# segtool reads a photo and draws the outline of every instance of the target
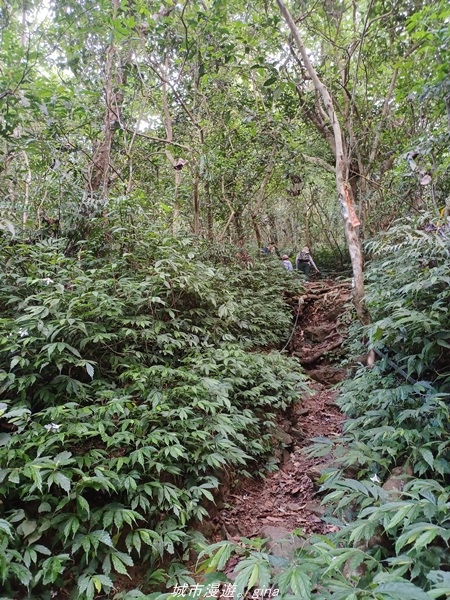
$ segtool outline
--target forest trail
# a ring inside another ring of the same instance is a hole
[[[296,328],[288,349],[291,355],[297,357],[307,373],[313,380],[312,387],[314,394],[302,400],[279,424],[279,437],[285,446],[285,450],[278,453],[279,470],[262,479],[245,481],[238,493],[230,494],[225,498],[224,506],[215,517],[215,524],[222,538],[237,541],[241,536],[267,538],[275,553],[282,554],[290,548],[284,541],[281,546],[276,542],[284,538],[295,529],[300,529],[304,535],[325,534],[333,530],[333,526],[326,524],[321,520],[324,510],[317,495],[317,481],[331,457],[307,457],[304,452],[313,437],[340,435],[343,417],[335,404],[337,393],[333,385],[345,378],[345,370],[336,366],[344,352],[342,344],[345,339],[350,316],[351,284],[349,280],[323,280],[308,282],[305,292],[299,297],[293,297],[288,300],[298,318]],[[227,570],[228,574],[233,571],[234,565],[231,560]]]

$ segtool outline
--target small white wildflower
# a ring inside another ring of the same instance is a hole
[[[19,336],[21,337],[25,337],[29,335],[29,333],[27,329],[20,328],[18,331]]]
[[[371,478],[370,476],[370,480],[375,483],[381,483],[381,481],[375,473]]]
[[[47,277],[45,278],[41,281],[47,285],[49,285],[49,284],[54,282],[51,278]]]
[[[51,423],[43,426],[48,431],[58,431],[61,426],[60,424]]]

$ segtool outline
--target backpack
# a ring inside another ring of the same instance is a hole
[[[310,256],[308,253],[304,252],[299,252],[299,253],[297,256],[297,261],[304,262],[309,262],[310,258]]]

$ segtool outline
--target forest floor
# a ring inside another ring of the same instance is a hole
[[[310,457],[304,452],[316,437],[340,435],[344,418],[335,403],[338,393],[335,385],[346,378],[346,370],[339,366],[346,353],[343,344],[347,336],[348,324],[352,317],[350,280],[321,279],[308,282],[302,294],[286,298],[293,311],[293,333],[286,348],[287,353],[298,359],[310,381],[311,395],[302,397],[298,403],[279,418],[276,434],[282,448],[274,455],[279,469],[262,478],[247,479],[224,491],[214,506],[209,506],[209,519],[205,519],[198,528],[211,543],[226,539],[240,544],[241,537],[267,539],[267,551],[285,558],[292,556],[295,548],[311,535],[336,531],[335,527],[322,520],[325,510],[318,495],[318,481],[323,471],[332,461],[332,457]],[[126,590],[132,586],[144,584],[144,571],[138,567],[131,569],[131,580],[124,578],[115,588]],[[234,569],[239,559],[233,557],[228,562],[224,571],[231,581],[235,578]],[[293,530],[301,530],[301,538],[292,537]],[[218,595],[217,600],[230,599],[229,595]]]
[[[304,536],[329,533],[335,529],[321,519],[325,511],[317,494],[317,482],[331,457],[308,457],[304,451],[311,443],[311,438],[322,436],[331,437],[341,433],[343,417],[335,403],[338,392],[334,385],[344,379],[346,374],[345,370],[336,365],[341,361],[345,352],[342,346],[345,339],[350,312],[351,285],[348,280],[322,280],[309,282],[303,296],[288,299],[298,317],[296,328],[288,349],[291,355],[297,357],[312,381],[313,395],[302,399],[280,422],[279,438],[286,449],[278,453],[279,469],[263,479],[245,480],[235,492],[227,494],[212,522],[216,532],[216,538],[227,539],[238,542],[240,537],[252,538],[256,537],[268,539],[269,548],[280,554],[279,540],[285,539],[293,530],[300,529]],[[235,566],[231,560],[226,570],[229,576]]]

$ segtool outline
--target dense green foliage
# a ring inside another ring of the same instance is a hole
[[[286,592],[285,599],[302,598],[360,600],[364,598],[382,600],[429,599],[447,597],[450,591],[448,542],[450,538],[450,437],[449,433],[450,325],[448,308],[450,297],[449,232],[426,227],[423,220],[399,223],[369,245],[373,256],[369,270],[368,303],[375,320],[367,332],[373,346],[384,354],[372,369],[363,367],[345,383],[338,401],[347,418],[341,439],[318,439],[308,452],[321,456],[333,451],[339,468],[330,468],[324,477],[321,489],[329,520],[339,529],[335,535],[315,538],[297,551],[295,561],[288,563],[267,555],[253,544],[242,550],[224,542],[224,548],[206,548],[205,553],[234,552],[243,555],[238,582],[241,590],[247,589],[251,581],[268,582]],[[403,479],[401,486],[393,491],[380,486],[394,470],[395,477]],[[217,560],[213,558],[207,563],[217,568]]]
[[[315,91],[299,62],[296,49],[289,42],[276,4],[193,0],[187,3],[162,5],[159,0],[79,0],[5,0],[0,8],[0,51],[2,58],[0,77],[0,209],[17,229],[23,227],[29,232],[42,225],[44,216],[59,220],[57,227],[84,240],[92,218],[110,208],[110,202],[125,197],[133,208],[141,207],[161,224],[207,237],[261,242],[274,236],[286,250],[308,244],[315,250],[330,246],[337,255],[345,248],[335,190],[333,135]],[[449,144],[449,30],[447,2],[398,2],[393,10],[387,10],[383,2],[360,0],[354,5],[331,1],[319,3],[312,11],[307,3],[289,2],[303,38],[339,112],[346,150],[350,158],[348,175],[365,238],[390,224],[394,217],[416,208],[441,209],[448,194]],[[187,161],[176,178],[170,157]]]
[[[336,197],[336,139],[325,107],[287,30],[276,3],[215,0],[167,1],[141,0],[4,0],[0,5],[0,580],[4,597],[48,598],[58,588],[82,600],[114,594],[113,583],[143,565],[151,583],[162,589],[186,574],[176,561],[188,555],[191,524],[201,519],[219,481],[268,467],[276,412],[285,410],[306,387],[296,365],[275,351],[288,336],[292,319],[283,302],[283,291],[293,291],[300,281],[281,269],[277,258],[257,255],[254,248],[275,239],[280,252],[293,256],[308,244],[322,272],[347,268],[349,258]],[[362,369],[344,387],[340,405],[348,418],[342,440],[318,440],[314,452],[342,454],[342,470],[327,477],[322,491],[340,533],[299,552],[298,560],[274,579],[287,596],[360,600],[365,597],[405,600],[439,597],[438,586],[448,581],[448,395],[450,391],[449,237],[407,221],[407,215],[431,211],[430,222],[448,225],[450,180],[450,12],[446,2],[359,0],[351,3],[287,1],[315,69],[331,95],[342,133],[346,191],[351,190],[363,240],[371,261],[367,299],[374,323],[363,332],[357,327],[350,346],[362,354],[369,344],[383,355],[373,370]],[[257,580],[267,583],[276,564],[256,543],[244,543],[237,582],[241,591]],[[412,476],[401,498],[388,497],[377,483],[406,462]],[[212,567],[223,567],[232,547],[227,542],[213,549]],[[383,543],[359,547],[376,532]],[[358,562],[366,564],[363,576],[353,569]]]
[[[98,248],[85,245],[76,258],[67,258],[62,251],[66,241],[53,239],[33,244],[2,245],[1,324],[0,364],[1,394],[0,480],[1,510],[0,577],[5,593],[28,589],[34,599],[43,591],[77,588],[76,598],[93,598],[95,591],[110,592],[116,573],[126,574],[136,559],[154,569],[165,555],[178,555],[189,546],[189,525],[205,516],[205,501],[212,500],[220,478],[236,469],[258,471],[273,445],[272,434],[277,411],[286,409],[306,387],[294,363],[275,352],[249,352],[253,347],[283,342],[290,328],[291,317],[282,300],[283,289],[297,285],[271,257],[249,269],[237,264],[232,251],[190,250],[190,239],[178,241],[149,232],[136,248],[111,262],[109,257],[97,258]],[[120,232],[114,242],[121,244]]]

